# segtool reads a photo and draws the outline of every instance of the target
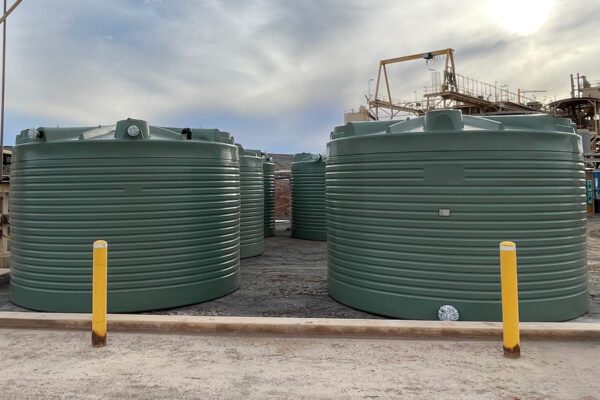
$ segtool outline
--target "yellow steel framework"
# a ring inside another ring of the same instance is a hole
[[[450,48],[381,60],[379,65],[374,96],[368,98],[370,118],[380,119],[380,117],[393,119],[401,113],[423,115],[426,111],[439,108],[454,108],[459,109],[468,114],[475,114],[491,112],[539,112],[541,105],[533,99],[523,96],[524,91],[513,93],[496,85],[489,84],[465,77],[456,73],[454,50]],[[389,65],[408,61],[421,60],[428,61],[438,57],[445,57],[442,84],[435,83],[429,91],[424,94],[424,100],[406,101],[395,99],[392,94],[388,70]]]

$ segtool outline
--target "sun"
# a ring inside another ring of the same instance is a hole
[[[556,3],[556,0],[487,0],[488,5],[487,10],[491,18],[513,33],[521,35],[528,35],[534,33],[540,29],[550,14]]]

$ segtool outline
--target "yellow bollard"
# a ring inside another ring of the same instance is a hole
[[[96,240],[93,245],[93,276],[92,299],[92,345],[95,347],[101,347],[106,345],[107,324],[107,242],[103,240]]]
[[[520,358],[519,312],[517,270],[516,246],[514,242],[507,241],[500,242],[500,258],[501,280],[502,304],[503,338],[504,357],[515,358]]]

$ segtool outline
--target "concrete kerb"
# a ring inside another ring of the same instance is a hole
[[[293,336],[318,336],[439,339],[485,339],[494,340],[502,338],[502,324],[497,322],[386,320],[308,318],[251,317],[192,316],[170,315],[154,315],[108,314],[108,332],[125,332],[187,334],[231,334]],[[11,312],[0,312],[0,328],[74,330],[91,330],[91,314]],[[522,339],[541,340],[589,340],[600,341],[600,323],[540,323],[526,322],[519,325]]]

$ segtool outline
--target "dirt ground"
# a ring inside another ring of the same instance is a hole
[[[501,343],[494,341],[367,340],[328,338],[288,338],[229,336],[191,336],[109,333],[109,346],[98,349],[91,347],[88,332],[74,332],[0,330],[0,399],[22,400],[55,399],[245,399],[458,399],[600,399],[600,343],[573,343],[525,342],[521,359],[512,360],[502,357]]]
[[[377,316],[356,310],[336,302],[328,296],[326,279],[327,269],[326,242],[291,239],[287,224],[277,224],[277,236],[265,239],[265,255],[242,260],[241,269],[242,286],[236,292],[216,300],[184,307],[151,312],[157,314],[215,315],[230,316],[330,317],[335,318],[382,318]],[[588,252],[590,299],[590,312],[577,320],[583,322],[600,322],[600,217],[588,220]],[[8,293],[8,283],[0,283],[0,311],[28,311],[10,303]]]

